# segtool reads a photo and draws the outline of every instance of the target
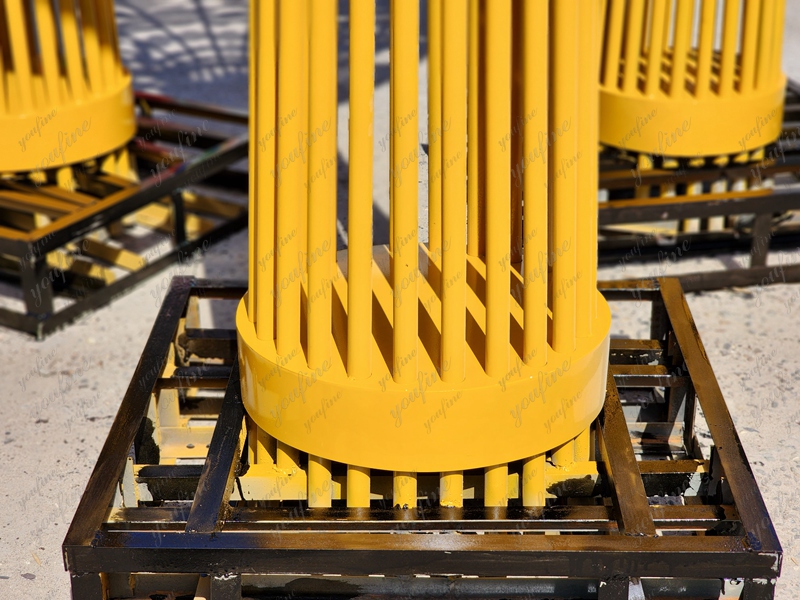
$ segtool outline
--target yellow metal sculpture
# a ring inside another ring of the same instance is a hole
[[[273,499],[307,498],[311,506],[329,506],[332,498],[346,498],[349,507],[368,506],[377,484],[372,469],[391,471],[393,504],[415,506],[423,472],[439,477],[439,502],[444,506],[461,506],[467,486],[464,470],[484,469],[480,493],[486,506],[503,506],[520,492],[527,507],[545,504],[548,467],[586,466],[592,452],[589,427],[600,411],[605,396],[610,310],[596,289],[597,81],[600,6],[595,0],[510,2],[428,1],[428,243],[419,243],[420,211],[419,11],[417,2],[392,1],[390,11],[390,170],[374,173],[375,0],[349,1],[349,122],[337,122],[337,0],[264,0],[252,3],[249,291],[237,310],[243,398],[250,420],[250,477],[266,471],[286,474]],[[390,244],[373,247],[372,232],[374,178],[390,182]],[[337,194],[337,129],[349,128],[347,197]],[[347,202],[347,249],[337,252],[337,205]],[[308,453],[307,484],[301,491],[300,452]],[[333,475],[336,462],[346,466],[346,476]],[[508,470],[512,461],[522,461],[516,473]]]
[[[635,0],[606,0],[600,94],[600,139],[602,143],[656,157],[698,157],[748,154],[776,140],[781,131],[785,78],[781,70],[781,62],[785,0]]]
[[[50,170],[58,170],[59,183],[72,180],[68,166],[99,157],[123,166],[104,165],[105,170],[128,173],[127,156],[122,148],[135,134],[135,125],[131,79],[121,62],[112,0],[7,0],[0,4],[0,131],[5,142],[0,148],[0,173],[33,172],[40,176]]]

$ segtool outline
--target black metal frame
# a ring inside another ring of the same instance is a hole
[[[233,485],[243,474],[241,432],[245,415],[240,396],[235,330],[201,329],[191,315],[192,298],[240,298],[245,286],[175,277],[63,543],[63,553],[75,600],[99,600],[115,589],[136,590],[137,598],[159,589],[192,595],[199,580],[215,600],[278,594],[306,597],[392,595],[558,598],[628,599],[630,586],[639,586],[652,597],[717,598],[722,585],[741,585],[741,600],[771,600],[782,559],[781,547],[677,279],[608,282],[599,285],[608,301],[651,302],[651,340],[612,339],[606,401],[595,427],[603,502],[549,501],[547,508],[444,509],[422,502],[412,510],[373,505],[370,509],[308,509],[305,503],[285,502],[278,506],[230,500]],[[169,502],[139,502],[126,508],[114,504],[130,460],[147,463],[148,408],[160,389],[226,389],[204,465],[154,465],[138,477],[170,481],[189,494]],[[709,456],[704,458],[695,434],[695,402],[699,402],[714,442]],[[651,391],[652,406],[639,406],[627,396],[629,391]],[[634,428],[625,421],[653,421],[637,432],[641,442],[633,442]],[[666,495],[678,500],[678,506],[666,506],[653,497]],[[676,426],[665,441],[656,430]],[[175,357],[174,371],[164,375],[169,357]],[[661,416],[644,418],[645,409]]]
[[[47,225],[28,232],[7,230],[0,234],[0,253],[15,259],[20,268],[0,270],[0,277],[20,287],[25,306],[25,312],[0,307],[0,325],[10,327],[42,338],[89,311],[99,308],[144,279],[195,252],[247,226],[247,209],[244,205],[234,216],[223,216],[213,228],[197,236],[188,236],[186,228],[187,209],[180,191],[185,187],[202,183],[207,189],[248,193],[247,173],[229,169],[234,163],[248,156],[247,113],[196,103],[191,103],[137,91],[135,99],[138,110],[136,135],[129,144],[129,150],[136,159],[142,182],[121,186],[121,181],[105,176],[88,184],[99,188],[98,201],[78,208]],[[108,285],[87,284],[77,285],[71,280],[60,286],[40,286],[40,297],[36,299],[37,284],[54,271],[47,263],[47,253],[61,248],[100,228],[105,227],[164,197],[170,198],[174,227],[171,250],[160,252],[158,258]],[[203,153],[182,159],[170,154],[170,148],[181,141],[181,120],[186,121],[206,119],[218,128],[234,126],[240,132],[234,136],[208,130],[193,140],[192,147]],[[55,295],[71,296],[76,301],[60,310],[54,309]],[[40,192],[31,184],[24,188],[17,186],[35,199]],[[156,120],[170,110],[168,119]],[[166,166],[162,171],[157,167],[159,163]]]
[[[692,256],[725,252],[747,252],[750,257],[748,267],[678,275],[684,291],[711,290],[734,286],[764,285],[775,282],[779,276],[781,282],[800,282],[800,264],[781,265],[779,271],[767,263],[770,249],[797,248],[800,243],[800,227],[796,224],[772,224],[773,214],[800,209],[800,189],[789,188],[747,198],[737,197],[690,200],[686,196],[633,198],[633,191],[637,184],[629,157],[614,148],[607,148],[601,155],[600,188],[609,190],[610,201],[600,203],[598,223],[600,230],[607,226],[725,216],[755,215],[753,226],[744,231],[729,229],[725,231],[682,233],[669,243],[659,240],[657,236],[625,235],[601,239],[599,246],[599,262],[608,264],[647,261],[663,261],[664,255],[679,260],[688,247]],[[765,157],[780,145],[782,161],[767,160],[758,167],[762,177],[771,177],[781,174],[800,175],[800,83],[787,79],[783,132],[779,141],[765,148]],[[657,186],[667,183],[679,185],[683,184],[752,177],[753,164],[731,164],[725,167],[710,166],[677,170],[656,168],[640,173],[639,186]],[[785,134],[794,130],[796,141],[789,142]]]

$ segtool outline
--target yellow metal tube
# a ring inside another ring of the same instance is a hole
[[[93,0],[80,0],[81,22],[82,26],[84,55],[87,73],[91,90],[95,94],[103,90],[103,77],[100,53],[100,43],[95,5]]]
[[[553,50],[550,99],[552,114],[549,134],[553,140],[549,172],[550,206],[552,210],[553,239],[549,241],[552,267],[552,300],[553,326],[552,347],[557,352],[571,353],[575,346],[576,322],[576,205],[577,173],[575,168],[568,166],[577,160],[577,93],[576,84],[578,40],[574,30],[577,21],[576,4],[572,2],[557,2],[551,5],[552,41]]]
[[[59,4],[61,17],[61,26],[70,94],[74,100],[82,100],[86,94],[86,84],[83,73],[82,56],[79,39],[79,32],[76,20],[75,0],[61,0]]]
[[[682,98],[686,92],[686,68],[691,41],[691,35],[694,0],[677,0],[677,5],[672,62],[670,90],[670,96],[674,98]]]
[[[43,77],[46,90],[48,103],[56,105],[61,103],[59,61],[57,44],[58,39],[53,11],[53,3],[47,0],[36,0],[35,6],[36,10],[36,21],[40,46]]]
[[[484,505],[487,507],[504,507],[508,505],[508,464],[503,464],[485,468],[485,478]]]
[[[368,508],[370,505],[370,469],[352,465],[348,465],[347,469],[346,492],[347,506],[351,508]]]
[[[444,0],[428,0],[428,175],[428,221],[429,249],[432,254],[434,263],[441,268],[442,260],[442,206],[444,167],[442,150],[444,121],[442,116],[443,92],[442,47],[444,34],[442,13]],[[449,29],[450,24],[443,20]]]
[[[393,478],[393,506],[412,509],[416,507],[417,501],[417,474],[408,472],[395,472]]]
[[[442,192],[442,251],[442,278],[440,287],[442,296],[442,314],[441,372],[443,381],[462,381],[466,373],[466,235],[467,171],[467,64],[468,12],[466,3],[461,0],[443,0],[443,13],[445,26],[443,30],[443,118],[448,124],[447,130],[443,132],[443,154],[446,159]]]
[[[487,52],[485,77],[487,90],[485,122],[486,130],[486,185],[487,199],[486,222],[486,342],[485,369],[490,376],[502,376],[507,372],[509,361],[509,293],[510,267],[508,263],[510,252],[510,218],[509,209],[510,187],[510,154],[504,153],[498,143],[508,132],[510,122],[511,64],[511,0],[497,0],[485,14]]]
[[[522,209],[523,204],[522,187],[519,181],[513,181],[513,175],[515,167],[520,164],[522,159],[523,143],[522,134],[526,115],[523,111],[524,101],[524,7],[521,1],[512,2],[511,40],[512,44],[511,64],[511,120],[508,140],[503,148],[505,153],[510,153],[510,158],[512,177],[512,184],[510,188],[510,254],[508,262],[516,267],[522,262],[522,222],[523,218]]]
[[[523,464],[522,481],[522,486],[523,506],[528,507],[540,507],[545,506],[545,471],[546,465],[545,458],[545,454],[540,454],[525,460]]]
[[[306,172],[305,156],[306,146],[304,142],[307,117],[303,110],[307,93],[307,81],[303,76],[304,56],[307,51],[307,1],[280,0],[278,16],[278,115],[296,114],[295,118],[286,121],[277,132],[276,180],[277,194],[276,242],[281,245],[281,252],[277,255],[276,290],[276,342],[278,355],[287,355],[300,350],[300,305],[301,285],[304,263],[301,240],[301,212],[298,208],[298,200],[304,197]]]
[[[523,207],[523,261],[524,283],[523,307],[524,311],[523,356],[527,364],[542,364],[546,363],[547,333],[547,297],[548,275],[547,261],[548,251],[548,190],[540,183],[547,180],[549,157],[549,143],[539,144],[540,137],[547,135],[549,119],[548,100],[548,61],[540,59],[549,53],[549,29],[548,24],[549,0],[534,0],[525,4],[523,16],[525,23],[524,50],[524,114],[533,116],[525,123],[523,141],[523,163],[512,166],[516,173],[522,172],[524,202]]]
[[[564,171],[571,169],[575,172],[577,200],[575,253],[576,257],[576,334],[580,337],[590,336],[594,313],[589,307],[593,304],[596,293],[596,265],[592,245],[596,243],[596,226],[591,216],[598,211],[597,196],[597,182],[592,176],[597,169],[595,162],[587,159],[597,154],[598,145],[596,124],[593,120],[593,108],[598,103],[597,62],[598,51],[595,45],[597,24],[596,0],[578,0],[577,29],[578,40],[577,99],[576,113],[577,117],[576,139],[577,149],[572,166],[564,165]]]
[[[624,20],[623,17],[625,8],[626,0],[609,0],[610,6],[608,32],[606,42],[606,46],[605,63],[603,71],[603,83],[610,88],[616,88],[618,84]]]
[[[704,0],[700,17],[700,29],[698,51],[697,79],[695,89],[695,95],[699,98],[707,97],[711,93],[710,85],[712,58],[714,46],[714,37],[716,13],[716,0]]]
[[[773,66],[772,52],[775,34],[774,25],[776,2],[768,0],[762,3],[761,20],[760,19],[761,29],[758,56],[758,67],[756,73],[756,89],[762,89],[770,84],[773,72]],[[727,24],[727,10],[726,12],[726,26]]]
[[[625,59],[623,81],[623,92],[630,93],[637,89],[639,76],[639,61],[641,49],[642,35],[642,21],[644,9],[644,2],[640,1],[628,2],[628,18],[626,30]]]
[[[278,469],[287,473],[295,472],[299,470],[299,450],[280,441],[277,442],[276,459],[276,465]]]
[[[554,465],[561,467],[567,467],[575,462],[575,440],[570,440],[555,449],[551,452],[551,459]]]
[[[740,5],[740,0],[726,0],[725,8],[721,57],[720,82],[719,86],[720,96],[725,97],[730,96],[735,92],[734,87],[734,81],[737,52],[738,34],[738,25]]]
[[[316,456],[310,455],[308,461],[308,472],[307,476],[308,488],[308,507],[315,508],[331,507],[332,493],[331,465],[330,461]],[[335,24],[337,20],[333,19],[331,22]],[[333,57],[337,56],[334,52]]]
[[[6,17],[12,52],[11,57],[14,68],[13,74],[17,80],[19,95],[16,99],[19,104],[15,107],[18,112],[23,112],[30,107],[39,105],[38,99],[34,99],[33,95],[31,65],[27,41],[27,29],[24,18],[22,2],[6,2]]]
[[[331,296],[327,289],[331,286],[336,254],[335,228],[337,180],[336,176],[337,154],[337,30],[338,0],[315,0],[314,7],[310,14],[310,41],[309,69],[313,76],[309,78],[309,111],[308,134],[309,138],[308,197],[308,230],[306,257],[308,277],[307,322],[308,367],[315,369],[330,361],[331,347],[331,321],[332,307]]]
[[[441,507],[458,508],[463,507],[463,472],[458,472],[448,472],[440,474],[440,488],[439,493]],[[457,2],[460,0],[454,0]]]
[[[418,161],[418,62],[419,4],[391,0],[391,40],[390,67],[392,75],[392,88],[391,123],[402,118],[409,135],[392,135],[393,160],[390,190],[391,194],[393,237],[392,273],[394,296],[393,323],[393,354],[394,358],[393,379],[398,382],[415,382],[417,375],[418,316]]]
[[[742,93],[749,93],[754,89],[755,81],[755,72],[758,47],[759,33],[759,22],[762,0],[748,0],[745,4],[745,9],[743,22],[744,32],[743,30],[741,57],[741,80],[740,89]]]
[[[482,230],[480,205],[481,187],[479,179],[481,171],[480,165],[482,152],[481,153],[480,88],[480,80],[481,74],[480,63],[481,19],[480,0],[469,0],[469,40],[468,81],[468,214],[467,226],[468,232],[467,240],[468,244],[467,251],[470,256],[479,256],[482,250]]]
[[[773,45],[771,63],[771,74],[770,81],[777,81],[781,76],[781,60],[785,27],[786,0],[776,0],[775,4],[773,20]]]
[[[649,96],[654,96],[660,92],[660,88],[662,61],[663,40],[664,30],[662,22],[665,16],[666,0],[654,0],[652,12],[653,22],[651,30],[651,35],[648,52],[646,83],[645,93]]]
[[[256,144],[250,155],[253,166],[250,170],[253,181],[251,188],[251,210],[250,219],[255,219],[253,247],[255,258],[251,268],[256,270],[255,280],[251,280],[252,300],[255,313],[256,332],[259,339],[273,340],[275,336],[274,326],[276,290],[275,285],[277,245],[275,233],[276,173],[276,150],[279,127],[276,118],[276,74],[277,49],[274,35],[262,35],[250,59],[255,62],[256,71],[259,75],[256,80],[257,88],[255,99],[255,111],[251,112],[250,126],[255,135],[251,135],[251,144]],[[259,24],[259,31],[274,32],[276,25],[276,0],[266,0],[250,5]]]
[[[348,335],[347,364],[348,376],[356,378],[366,378],[371,374],[372,300],[371,278],[372,260],[373,118],[374,78],[374,54],[375,0],[350,0],[350,84],[349,163],[348,230],[348,315],[355,316],[347,321]]]

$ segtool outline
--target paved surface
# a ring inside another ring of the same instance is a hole
[[[119,300],[42,342],[0,328],[0,362],[2,443],[0,447],[0,598],[68,599],[68,577],[63,568],[60,545],[148,335],[168,279],[175,274],[244,279],[246,275],[246,232],[215,245],[201,260],[170,269],[146,281]],[[800,285],[778,285],[743,290],[690,295],[689,303],[786,552],[777,598],[790,600],[800,597],[800,503],[796,502],[800,480],[800,404],[796,401],[800,370]],[[139,88],[188,99],[208,101],[237,108],[247,108],[247,3],[242,0],[163,0],[158,2],[116,1],[123,55]],[[733,258],[703,259],[689,254],[685,263],[627,267],[624,276],[671,275],[708,266],[730,265]],[[789,1],[785,50],[787,73],[800,80],[800,34],[800,0]],[[615,311],[614,333],[631,337],[645,333],[646,313]],[[388,83],[385,76],[376,96],[376,139],[388,132]],[[386,208],[388,183],[376,179],[376,205]],[[376,147],[376,172],[386,168],[387,155]],[[601,278],[623,276],[619,266],[601,269]],[[340,107],[340,123],[346,123],[347,106]],[[340,135],[340,147],[346,159],[344,129]],[[384,49],[377,62],[385,61],[389,52]],[[376,228],[384,227],[378,212]]]

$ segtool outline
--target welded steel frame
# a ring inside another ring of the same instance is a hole
[[[63,543],[64,564],[70,573],[73,599],[100,600],[111,584],[154,579],[150,589],[179,593],[188,579],[215,600],[278,594],[301,597],[442,595],[490,598],[591,598],[627,600],[631,585],[668,597],[716,598],[722,585],[741,585],[741,600],[771,600],[781,567],[781,546],[677,279],[640,280],[600,283],[607,300],[652,304],[650,340],[612,339],[605,408],[594,425],[601,456],[604,504],[578,505],[557,502],[545,508],[442,509],[422,502],[413,510],[373,505],[368,509],[308,509],[303,503],[285,502],[280,506],[228,501],[245,467],[240,443],[245,413],[240,394],[235,330],[200,329],[189,307],[200,298],[237,299],[246,291],[244,285],[176,277],[167,295]],[[151,396],[156,390],[194,387],[226,389],[204,465],[154,465],[148,477],[170,481],[189,492],[190,501],[170,505],[112,508],[129,464],[144,452]],[[680,424],[679,442],[687,453],[681,460],[637,460],[621,397],[627,388],[662,389],[667,422]],[[679,506],[658,505],[650,496],[683,494],[688,486],[701,487],[704,499]],[[704,461],[695,432],[696,401],[702,409],[714,442]],[[209,358],[209,364],[179,362],[168,377],[163,373],[169,357]],[[702,531],[706,535],[668,535],[684,528]],[[696,477],[700,464],[707,466],[699,484]]]
[[[82,206],[50,223],[27,232],[3,229],[0,233],[0,253],[19,261],[20,269],[0,271],[0,278],[19,286],[25,306],[24,311],[0,307],[0,324],[42,338],[88,312],[100,308],[141,281],[199,250],[247,226],[247,207],[244,203],[234,216],[225,216],[212,228],[197,236],[187,236],[186,220],[188,212],[180,192],[186,186],[201,184],[210,190],[218,189],[247,194],[247,173],[229,169],[236,162],[247,157],[248,139],[246,131],[247,114],[243,112],[141,92],[137,92],[134,97],[137,108],[137,134],[129,144],[129,152],[135,156],[142,181],[132,184],[104,176],[98,185],[112,189],[93,204]],[[170,197],[174,226],[171,249],[159,252],[157,258],[107,285],[75,286],[68,280],[64,286],[39,286],[41,296],[37,302],[33,292],[38,283],[53,270],[47,261],[47,253],[61,248],[98,229],[109,225],[164,197]],[[240,133],[232,135],[209,130],[193,141],[193,148],[203,152],[196,156],[178,160],[176,152],[170,157],[171,146],[156,143],[178,144],[186,119],[208,119],[213,127],[236,128]],[[54,297],[57,293],[75,298],[75,302],[61,309],[54,308]],[[31,183],[29,192],[34,199],[38,193]]]
[[[800,264],[781,264],[778,273],[775,266],[767,264],[770,251],[785,248],[796,249],[800,243],[800,227],[796,224],[772,224],[773,214],[800,210],[800,187],[795,186],[748,198],[693,200],[686,196],[638,198],[613,198],[632,189],[636,183],[631,165],[617,149],[607,148],[600,155],[600,189],[609,189],[612,199],[599,205],[598,226],[601,230],[605,227],[665,221],[753,214],[756,218],[748,231],[705,231],[679,234],[669,243],[659,241],[655,237],[632,234],[599,240],[599,261],[600,265],[647,261],[657,262],[674,254],[678,261],[687,248],[692,256],[734,252],[749,253],[749,266],[678,275],[685,292],[718,289],[735,286],[765,285],[779,280],[788,283],[800,281]],[[800,140],[791,143],[784,138],[789,131],[800,132],[800,83],[787,79],[785,106],[781,144],[785,159],[778,163],[768,162],[758,167],[762,176],[771,177],[779,174],[800,175]],[[640,185],[682,184],[751,177],[754,164],[730,164],[725,167],[708,167],[679,170],[669,169],[654,169],[640,172]],[[776,144],[770,144],[765,150],[766,157]]]

